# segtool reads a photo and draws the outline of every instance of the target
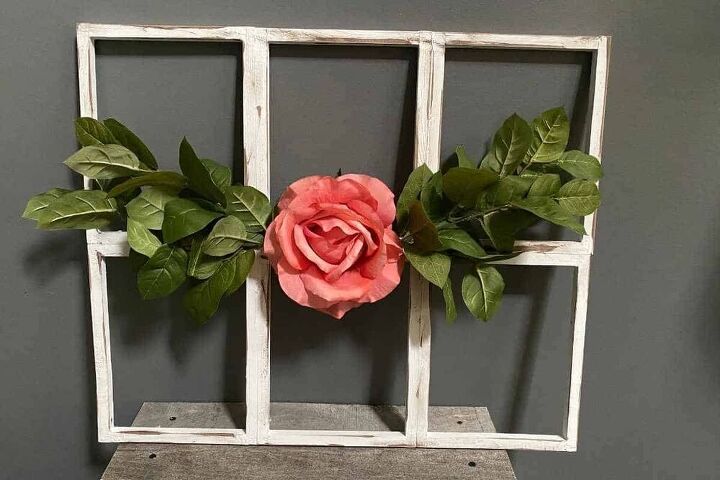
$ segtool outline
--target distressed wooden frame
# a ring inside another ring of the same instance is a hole
[[[246,429],[120,427],[114,424],[112,372],[105,257],[127,257],[129,249],[125,232],[87,231],[87,240],[94,354],[96,375],[98,436],[99,442],[148,442],[171,443],[381,446],[550,450],[576,451],[589,281],[589,270],[595,231],[595,214],[585,217],[586,235],[579,241],[520,241],[515,245],[523,252],[517,257],[497,263],[517,265],[568,266],[576,268],[571,364],[567,413],[561,435],[436,432],[428,431],[428,419],[431,342],[429,285],[415,271],[411,271],[409,316],[407,413],[405,432],[359,431],[271,430],[270,425],[270,300],[269,291],[270,269],[266,261],[258,258],[246,283],[247,311]],[[269,45],[276,43],[391,46],[407,46],[419,49],[414,165],[427,164],[433,171],[439,168],[445,50],[449,48],[484,48],[585,51],[593,53],[589,154],[601,158],[610,37],[603,36],[564,36],[398,31],[331,30],[240,27],[135,26],[80,23],[77,27],[77,42],[80,115],[97,118],[97,107],[94,40],[224,41],[243,43],[243,86],[244,170],[246,183],[269,195]],[[86,189],[92,185],[85,179]]]

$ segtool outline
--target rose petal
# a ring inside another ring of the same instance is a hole
[[[396,261],[398,257],[401,257],[403,252],[400,240],[396,233],[390,228],[384,229],[383,241],[387,247],[388,257],[388,261]]]
[[[365,245],[364,245],[363,241],[358,238],[353,243],[342,262],[328,273],[326,277],[326,281],[331,282],[335,281],[346,271],[353,266],[354,266],[360,256],[362,250]]]
[[[275,232],[281,250],[284,257],[292,267],[298,270],[303,270],[309,266],[310,262],[303,255],[294,242],[293,231],[296,224],[292,212],[286,210],[276,217],[275,222],[279,222],[276,226]]]
[[[319,268],[325,272],[331,272],[337,267],[329,263],[322,259],[310,246],[304,232],[304,227],[296,224],[293,230],[293,234],[294,242],[297,247],[308,260],[313,263]]]
[[[325,281],[325,276],[316,266],[311,266],[300,274],[303,283],[308,292],[324,299],[330,304],[346,301],[355,301],[365,295],[370,288],[372,281],[365,278],[356,271],[350,270],[343,273],[337,280],[331,282]]]
[[[382,299],[388,295],[397,287],[400,282],[404,262],[402,256],[397,262],[388,262],[384,267],[381,274],[376,277],[366,295],[357,301],[364,301],[372,303]]]
[[[312,220],[309,224],[314,224],[319,226],[323,232],[329,232],[333,229],[336,228],[340,230],[347,235],[351,235],[356,233],[354,229],[348,225],[345,221],[335,217],[327,217],[323,218],[321,217],[316,220]]]
[[[277,244],[277,240],[275,228],[277,223],[273,220],[268,227],[264,238],[263,249],[263,254],[267,257],[273,262],[277,262],[277,257],[280,252],[279,247]]]
[[[372,256],[368,257],[362,262],[357,264],[357,269],[365,278],[376,278],[381,273],[382,269],[387,262],[387,253],[385,244],[381,242],[380,246]]]
[[[362,303],[354,302],[342,302],[335,304],[328,308],[321,310],[325,313],[337,319],[342,319],[345,314],[350,310],[354,308],[358,307],[362,305]]]
[[[282,258],[275,266],[280,286],[287,296],[297,303],[304,306],[312,306],[309,301],[309,297],[305,287],[300,276],[300,272],[294,269]]]
[[[366,187],[377,201],[377,212],[382,221],[385,226],[390,226],[395,219],[396,211],[393,192],[381,181],[375,177],[359,174],[346,174],[338,177],[338,180],[350,179]]]
[[[305,235],[311,247],[321,258],[329,263],[336,265],[342,261],[349,245],[351,244],[355,237],[346,235],[338,229],[334,229],[322,235],[315,233],[306,226],[306,230]]]
[[[278,208],[282,210],[286,209],[289,203],[296,197],[301,194],[306,192],[322,178],[329,178],[331,177],[313,176],[308,176],[300,179],[294,182],[289,186],[287,188],[281,196],[278,202]]]

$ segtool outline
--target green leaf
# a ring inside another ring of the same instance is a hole
[[[66,193],[70,192],[71,190],[60,188],[54,188],[43,193],[34,196],[30,198],[22,215],[23,218],[34,220],[37,220],[41,213],[55,200]]]
[[[118,145],[100,145],[83,147],[64,162],[69,168],[89,178],[100,180],[139,175],[150,172],[147,167],[141,164],[136,155],[126,148]]]
[[[234,257],[221,262],[222,264],[214,274],[208,279],[189,289],[186,293],[183,299],[183,306],[193,319],[200,324],[206,323],[216,312],[219,306],[220,300],[233,285],[236,271],[236,265]]]
[[[227,206],[227,213],[236,217],[243,222],[247,230],[258,231],[264,231],[272,211],[272,208],[268,199],[262,192],[250,186],[235,185],[225,189],[226,202]]]
[[[127,216],[139,222],[147,228],[153,230],[160,230],[162,227],[165,207],[167,203],[178,198],[176,192],[160,187],[147,187],[135,198],[126,205]]]
[[[127,236],[130,247],[135,251],[147,257],[152,257],[162,244],[158,238],[148,229],[138,221],[128,218],[127,221]]]
[[[572,215],[577,215],[581,216],[588,215],[595,211],[600,206],[600,193],[594,182],[588,180],[576,179],[565,184],[560,188],[555,197],[562,208]]]
[[[528,197],[541,196],[552,196],[560,189],[561,183],[560,175],[554,174],[543,174],[535,178],[527,194]]]
[[[162,245],[156,251],[152,257],[140,268],[137,278],[137,283],[139,291],[143,299],[153,299],[163,297],[168,295],[175,291],[186,280],[187,256],[186,252],[182,248],[169,245]]]
[[[464,230],[459,228],[453,228],[449,229],[442,229],[438,231],[438,236],[443,250],[454,250],[463,254],[471,258],[479,259],[485,257],[487,254],[474,238]]]
[[[51,230],[62,229],[87,229],[98,228],[108,225],[113,219],[117,213],[117,204],[115,200],[108,198],[105,192],[94,190],[79,190],[65,193],[52,202],[37,215],[38,228]]]
[[[584,227],[576,218],[572,216],[554,200],[547,197],[531,197],[524,199],[517,199],[512,202],[513,205],[529,212],[543,219],[555,224],[568,228],[576,233],[584,235],[585,231]]]
[[[431,170],[424,164],[413,170],[409,176],[403,189],[398,198],[396,208],[396,218],[398,225],[403,226],[407,219],[409,213],[410,205],[413,201],[417,199],[421,192],[423,186],[430,178],[433,174]]]
[[[501,164],[495,156],[492,149],[488,151],[481,161],[480,164],[480,168],[488,169],[494,172],[499,174],[501,172],[502,168]]]
[[[115,197],[124,193],[135,189],[142,186],[161,186],[170,190],[179,191],[186,186],[187,180],[184,176],[172,171],[157,171],[131,178],[111,188],[109,192],[109,197]]]
[[[206,210],[216,212],[225,215],[226,212],[225,209],[218,204],[200,197],[193,196],[188,198]]]
[[[112,134],[119,144],[127,148],[135,154],[142,164],[153,170],[157,170],[158,166],[157,162],[154,156],[145,144],[129,129],[117,120],[112,118],[108,118],[102,122]]]
[[[492,185],[479,196],[474,208],[481,211],[495,208],[509,204],[512,199],[524,197],[528,192],[534,180],[528,178],[515,176],[501,177],[498,182]]]
[[[203,238],[194,238],[192,244],[188,260],[187,275],[199,279],[206,279],[213,275],[218,269],[222,263],[223,259],[206,255],[202,253]]]
[[[527,166],[522,172],[521,176],[531,176],[535,177],[544,174],[549,173],[560,174],[564,172],[558,165],[557,161],[554,162],[546,163],[533,163]]]
[[[406,240],[417,252],[422,254],[437,250],[440,246],[437,229],[426,213],[420,201],[416,200],[411,203],[409,216],[407,224],[407,230],[411,235],[410,239]]]
[[[530,147],[533,138],[533,134],[529,124],[515,113],[512,116],[505,120],[501,127],[494,136],[492,151],[494,152],[494,157],[501,166],[500,175],[511,175],[524,158]]]
[[[445,215],[442,194],[442,172],[435,172],[424,185],[421,190],[420,196],[420,200],[426,213],[431,220],[436,221],[440,220]]]
[[[451,257],[443,253],[434,253],[427,255],[422,255],[406,249],[404,252],[406,257],[410,263],[426,280],[435,285],[442,288],[448,280],[451,264]]]
[[[232,182],[232,176],[230,168],[220,164],[212,159],[202,158],[199,160],[210,174],[210,177],[214,185],[218,187],[221,191],[230,186]]]
[[[459,145],[455,147],[455,151],[458,161],[458,166],[465,168],[476,168],[476,163],[470,159],[466,152],[464,145]]]
[[[517,233],[529,227],[538,221],[536,216],[526,211],[513,209],[513,210],[498,211],[487,214],[483,218],[482,225],[496,250],[500,252],[512,252]]]
[[[450,324],[454,323],[457,317],[457,313],[454,298],[452,286],[450,279],[449,279],[442,288],[443,297],[445,306],[445,315],[446,323]]]
[[[603,173],[601,165],[597,158],[577,150],[571,150],[563,153],[557,161],[558,166],[578,179],[584,179],[596,181],[603,177]]]
[[[162,225],[163,240],[167,243],[172,243],[178,240],[194,233],[202,229],[215,219],[223,215],[219,213],[209,211],[202,208],[196,203],[188,199],[180,198],[169,201],[165,206],[164,217]]]
[[[233,279],[229,287],[226,292],[227,296],[237,291],[245,281],[255,261],[255,254],[254,250],[245,250],[232,257],[234,259],[235,267]]]
[[[226,199],[223,193],[223,189],[230,186],[231,180],[231,174],[230,169],[211,160],[207,159],[199,159],[187,139],[183,138],[179,151],[179,161],[182,172],[188,178],[189,188],[208,199],[221,204],[225,206]]]
[[[448,170],[443,177],[443,190],[446,196],[452,201],[462,206],[469,207],[473,207],[480,193],[494,183],[498,181],[498,175],[491,170],[484,168],[474,169],[455,167]]]
[[[462,294],[464,302],[472,314],[477,318],[486,321],[490,319],[495,313],[500,305],[505,285],[502,277],[495,267],[486,265],[476,267],[476,274],[468,274],[463,278],[462,287]]]
[[[525,156],[524,163],[543,163],[552,162],[558,159],[565,150],[568,141],[569,133],[569,121],[567,115],[563,107],[559,107],[544,112],[534,120],[532,125],[533,135],[532,143]]]
[[[97,120],[89,117],[80,117],[75,122],[75,132],[78,143],[83,146],[97,146],[107,144],[117,144],[118,142],[111,132],[107,127]]]
[[[258,246],[263,244],[264,240],[264,234],[260,232],[256,232],[248,231],[247,233],[247,237],[245,240],[245,245],[254,246]]]
[[[241,247],[246,237],[246,230],[242,221],[236,217],[232,216],[221,218],[214,226],[203,244],[203,253],[212,256],[224,256],[235,252]]]

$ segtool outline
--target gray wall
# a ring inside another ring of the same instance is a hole
[[[18,217],[28,196],[47,187],[80,185],[60,162],[75,149],[71,123],[77,112],[74,24],[78,21],[441,30],[614,35],[604,154],[606,175],[592,275],[579,453],[571,454],[518,452],[512,456],[519,479],[716,478],[720,469],[720,329],[717,270],[720,265],[717,162],[720,119],[718,2],[479,2],[475,1],[269,2],[207,0],[202,2],[81,1],[46,2],[32,0],[0,4],[0,144],[3,154],[3,233],[0,339],[0,478],[98,478],[113,449],[95,443],[94,390],[83,235],[76,232],[39,233]],[[416,57],[412,50],[394,49],[280,47],[271,49],[272,196],[296,177],[313,173],[371,172],[398,189],[411,167]],[[432,404],[487,404],[500,430],[554,433],[560,430],[566,382],[570,273],[566,268],[505,268],[509,288],[500,316],[483,325],[463,315],[454,327],[443,326],[440,310],[434,310]],[[186,134],[201,153],[235,167],[236,180],[241,181],[240,50],[234,45],[113,43],[98,45],[99,113],[120,118],[146,139],[164,167],[174,167],[178,140]],[[117,259],[109,265],[118,422],[129,422],[143,400],[243,400],[244,301],[238,294],[206,327],[195,328],[171,302],[139,302],[128,265]],[[402,402],[404,394],[406,282],[381,304],[363,307],[338,323],[292,304],[273,287],[272,399],[277,401]],[[527,117],[561,103],[573,116],[575,146],[584,146],[588,57],[570,53],[457,52],[448,55],[442,155],[462,141],[478,154],[502,118],[516,110]],[[543,228],[532,233],[537,238],[558,238],[563,233]]]

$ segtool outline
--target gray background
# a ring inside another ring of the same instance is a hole
[[[266,2],[208,0],[203,2],[3,1],[0,9],[0,144],[3,154],[3,233],[0,347],[0,478],[98,478],[113,448],[96,444],[86,268],[82,234],[75,232],[40,233],[18,217],[29,195],[53,186],[80,185],[60,162],[75,149],[71,123],[77,112],[74,25],[77,21],[485,31],[514,33],[609,34],[614,36],[604,144],[605,178],[593,270],[578,454],[520,452],[511,456],[520,479],[717,478],[720,467],[720,343],[718,174],[720,113],[719,8],[716,2],[478,2],[474,1]],[[295,178],[311,173],[370,172],[397,188],[409,172],[412,147],[416,54],[408,49],[276,47],[271,50],[272,196]],[[440,311],[434,311],[432,403],[488,405],[499,430],[558,433],[566,382],[570,273],[568,269],[505,268],[509,288],[501,313],[488,325],[463,316],[453,328],[443,326]],[[98,45],[99,113],[120,118],[144,138],[166,168],[175,166],[178,140],[185,134],[202,154],[235,167],[237,181],[241,181],[240,50],[236,45],[115,43]],[[143,400],[243,400],[244,301],[235,295],[209,325],[197,329],[172,302],[139,302],[128,265],[117,259],[109,265],[118,422],[129,422]],[[273,289],[272,398],[279,401],[396,402],[404,401],[406,283],[381,304],[363,307],[339,323],[297,307]],[[501,120],[514,111],[529,117],[550,106],[564,105],[573,116],[575,146],[583,146],[588,59],[585,55],[458,51],[448,55],[442,155],[462,141],[477,157]],[[540,230],[534,236],[558,238],[559,232]]]

